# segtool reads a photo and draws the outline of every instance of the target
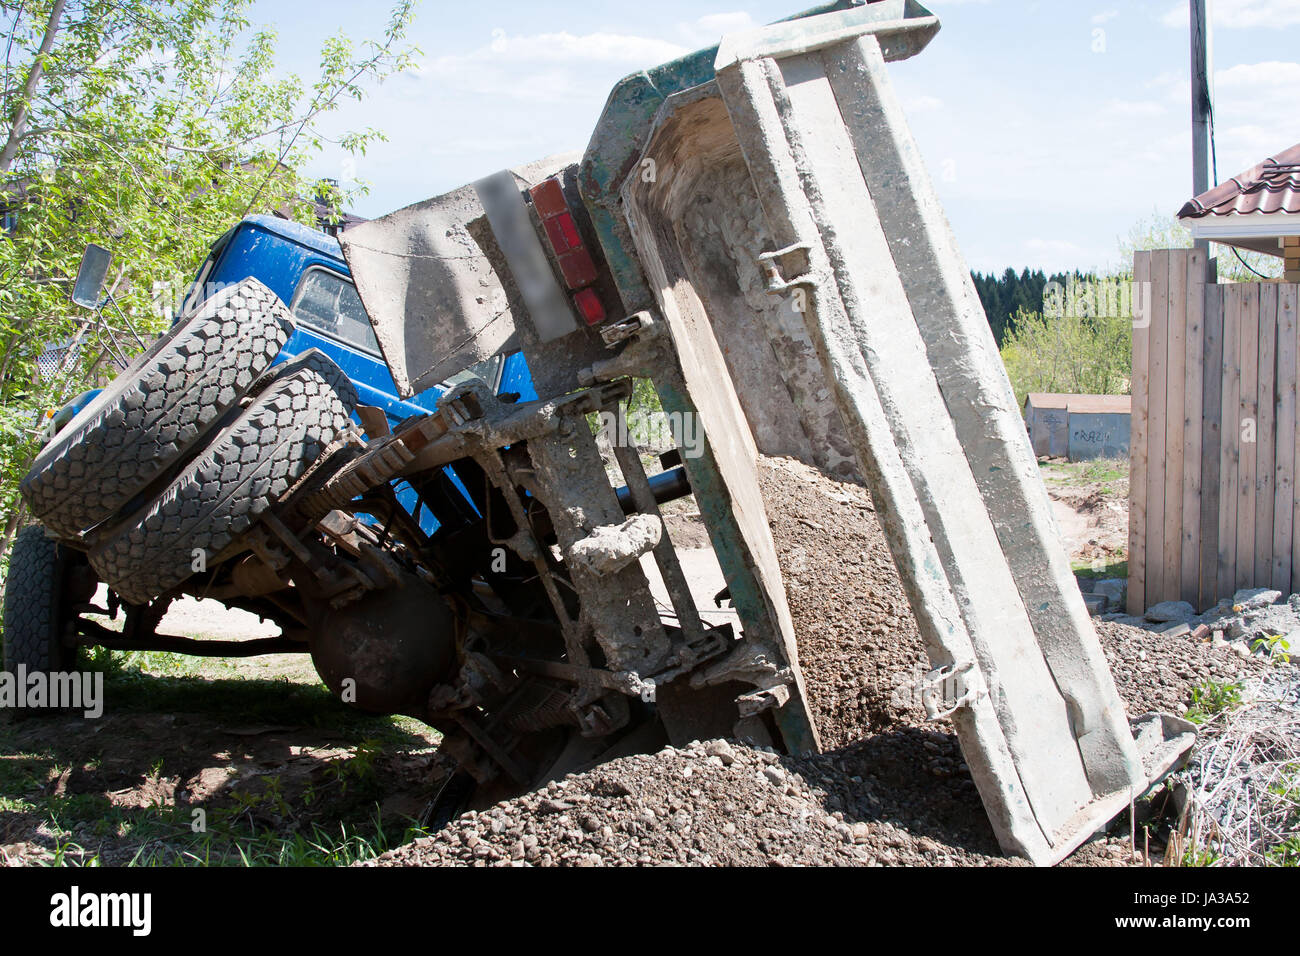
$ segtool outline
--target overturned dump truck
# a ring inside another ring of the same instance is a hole
[[[58,454],[83,448],[72,484],[83,474],[113,477],[76,509],[48,492],[43,455],[23,489],[57,542],[63,592],[53,642],[184,649],[153,631],[169,599],[190,592],[256,611],[282,625],[274,650],[308,650],[328,687],[363,710],[412,715],[443,732],[441,750],[458,768],[438,800],[438,817],[491,802],[615,755],[708,737],[734,737],[794,753],[817,750],[779,566],[756,479],[758,453],[794,455],[834,474],[860,476],[869,488],[934,666],[920,691],[930,717],[950,716],[1001,846],[1043,864],[1059,861],[1186,755],[1191,726],[1161,714],[1129,726],[1068,563],[1010,387],[965,267],[890,86],[886,63],[922,52],[940,24],[914,0],[841,0],[623,80],[613,91],[585,154],[500,173],[344,232],[341,247],[393,381],[403,397],[444,387],[435,410],[396,422],[360,402],[347,376],[318,351],[270,368],[291,318],[252,284],[227,294],[228,335],[256,341],[178,350],[164,340],[149,353],[171,375],[197,377],[237,352],[255,357],[218,376],[202,414],[176,417],[164,397],[141,396],[139,415],[105,414],[98,399],[65,429]],[[658,510],[663,500],[694,493],[740,626],[703,620]],[[635,379],[650,380],[671,420],[693,423],[700,439],[653,477],[620,426]],[[473,370],[522,353],[536,397],[501,390]],[[93,626],[81,616],[98,580],[127,617],[123,636]],[[123,436],[153,429],[153,458],[113,467]],[[653,560],[673,606],[657,605],[645,568]],[[615,466],[602,458],[593,423],[604,422]]]

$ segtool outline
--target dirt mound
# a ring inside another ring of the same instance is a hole
[[[1094,621],[1119,694],[1133,717],[1152,711],[1164,711],[1181,715],[1189,701],[1192,689],[1210,682],[1233,683],[1259,674],[1267,665],[1259,658],[1243,658],[1225,645],[1214,646],[1209,640],[1194,640],[1187,635],[1170,638],[1153,631],[1110,621]]]
[[[433,837],[420,840],[383,855],[376,865],[431,865],[457,863],[508,864],[516,860],[538,865],[636,865],[672,863],[705,865],[844,864],[867,861],[867,852],[854,844],[850,830],[819,807],[806,781],[787,770],[776,756],[717,741],[615,760],[585,774],[569,776],[539,791],[477,813],[468,813]]]
[[[919,726],[925,716],[909,691],[929,669],[923,643],[865,487],[833,478],[792,459],[760,458],[759,479],[779,557],[811,708],[824,748],[832,749],[896,726]]]
[[[630,866],[634,865],[765,866],[815,865],[1016,866],[1026,861],[1002,857],[952,736],[918,729],[906,729],[869,738],[842,750],[805,759],[790,758],[724,741],[695,742],[684,748],[618,759],[584,774],[571,775],[539,791],[460,818],[436,834],[393,850],[362,866],[520,865],[541,866]],[[1093,842],[1071,857],[1072,865],[1114,865],[1130,861],[1126,834]]]
[[[613,761],[585,774],[567,776],[540,791],[461,818],[444,831],[389,852],[370,865],[439,865],[452,864],[613,865],[680,864],[703,865],[941,865],[1004,864],[971,784],[954,773],[961,760],[950,737],[920,730],[874,738],[842,752],[799,760],[718,740]],[[930,759],[920,765],[913,760],[916,750]]]

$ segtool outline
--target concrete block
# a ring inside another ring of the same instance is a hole
[[[1195,609],[1190,603],[1183,601],[1165,601],[1152,606],[1147,609],[1144,616],[1146,620],[1155,623],[1178,622],[1184,622],[1195,616]]]

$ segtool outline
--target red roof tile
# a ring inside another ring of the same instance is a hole
[[[1300,144],[1297,144],[1187,202],[1177,214],[1178,218],[1199,218],[1211,215],[1220,216],[1265,213],[1300,214]]]

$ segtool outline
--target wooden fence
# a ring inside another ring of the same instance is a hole
[[[1220,285],[1208,280],[1205,254],[1194,250],[1162,250],[1135,254],[1132,353],[1132,411],[1128,607],[1135,615],[1159,601],[1184,599],[1202,611],[1240,588],[1269,586],[1289,594],[1300,589],[1300,500],[1297,496],[1297,285],[1269,282]]]

